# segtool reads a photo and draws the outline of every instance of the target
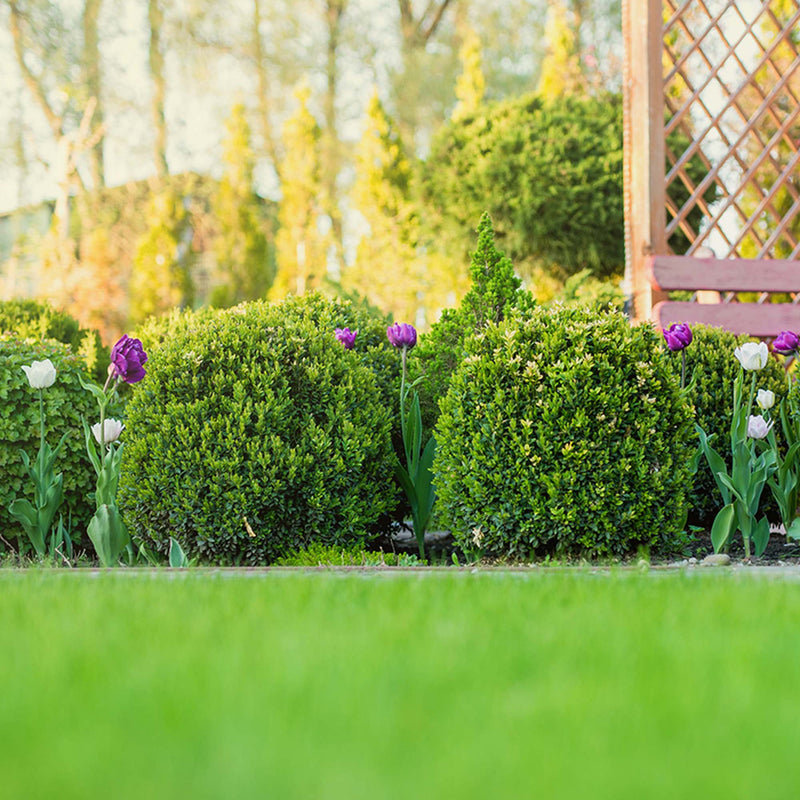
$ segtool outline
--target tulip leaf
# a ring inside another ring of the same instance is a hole
[[[103,504],[98,508],[89,524],[87,532],[94,546],[102,566],[106,567],[115,566],[123,549],[129,541],[129,536],[116,505]]]
[[[177,568],[184,568],[189,566],[189,561],[179,542],[174,537],[170,536],[169,559],[170,567]]]
[[[436,451],[436,440],[432,435],[426,445],[420,459],[417,478],[415,486],[419,507],[419,523],[423,536],[429,521],[436,494],[432,481],[433,476],[432,467]]]
[[[44,556],[46,552],[44,537],[40,527],[40,522],[39,513],[27,499],[16,499],[9,506],[9,514],[22,525],[38,556]]]
[[[405,492],[413,511],[418,507],[416,491],[414,484],[411,480],[407,470],[397,461],[394,466],[394,473],[404,492]]]
[[[797,438],[797,433],[793,424],[788,415],[787,408],[787,404],[782,402],[780,406],[780,415],[782,430],[787,444],[790,445],[790,451],[795,445],[800,444]]]
[[[97,474],[99,475],[101,470],[100,460],[96,449],[94,439],[87,421],[83,416],[82,421],[84,430],[87,453]]]
[[[800,517],[795,517],[790,524],[786,530],[787,539],[788,538],[795,540],[800,540]]]
[[[732,495],[744,504],[746,502],[744,497],[740,493],[733,481],[726,473],[719,473],[718,476],[720,481],[726,486],[728,496]]]
[[[794,464],[798,457],[798,453],[800,453],[800,442],[794,442],[788,450],[780,468],[782,471],[789,472],[794,468]]]
[[[768,518],[762,517],[757,523],[753,532],[753,541],[755,545],[755,553],[757,557],[760,557],[765,551],[769,541],[770,535]]]
[[[82,388],[92,393],[93,396],[97,399],[102,408],[107,404],[108,399],[106,394],[101,387],[94,383],[85,381],[80,375],[79,380]]]
[[[716,484],[721,493],[726,504],[730,501],[730,493],[728,487],[721,481],[719,476],[723,474],[727,475],[727,467],[725,461],[713,447],[709,443],[709,438],[699,426],[694,426],[697,432],[700,440],[700,448],[705,455]]]
[[[719,511],[712,526],[711,534],[711,538],[715,553],[718,553],[726,543],[734,529],[735,519],[735,509],[733,504],[728,504]]]

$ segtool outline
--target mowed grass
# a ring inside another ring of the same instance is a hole
[[[611,575],[543,573],[338,574],[293,572],[251,576],[212,574],[68,574],[30,571],[0,574],[0,641],[3,683],[0,693],[0,796],[11,798],[599,798],[795,798],[800,790],[800,583],[723,575]]]

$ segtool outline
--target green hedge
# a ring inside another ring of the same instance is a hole
[[[694,405],[695,421],[713,440],[714,447],[726,460],[730,469],[730,428],[733,409],[733,382],[741,368],[733,352],[738,345],[750,340],[748,336],[737,336],[720,328],[702,325],[692,325],[693,341],[686,349],[687,381],[694,375],[694,388],[688,399]],[[701,458],[689,496],[690,503],[689,522],[709,529],[723,503],[705,458]],[[772,390],[776,396],[776,406],[785,394],[787,387],[786,375],[779,360],[771,356],[765,368],[758,373],[758,387]],[[768,489],[762,493],[762,511],[775,521],[779,521],[780,515]],[[679,375],[681,359],[679,352],[670,357],[674,372]]]
[[[67,312],[54,308],[46,303],[33,300],[0,301],[0,333],[14,336],[18,339],[31,339],[35,341],[50,339],[69,345],[72,352],[81,356],[85,362],[88,370],[96,380],[104,381],[109,352],[102,344],[99,333],[95,330],[82,328],[79,322]]]
[[[65,501],[62,508],[65,526],[72,519],[71,536],[76,543],[81,540],[94,508],[88,494],[94,491],[95,474],[86,454],[81,417],[85,416],[90,423],[95,421],[97,411],[94,398],[80,386],[79,378],[89,379],[83,360],[71,353],[66,345],[57,342],[33,343],[5,336],[0,338],[0,481],[0,529],[7,541],[19,536],[21,542],[28,543],[23,530],[8,514],[8,506],[15,497],[25,497],[32,502],[34,489],[21,460],[20,451],[25,449],[32,461],[36,456],[39,446],[39,414],[38,391],[31,388],[21,366],[50,358],[57,370],[56,383],[43,390],[47,441],[54,448],[64,433],[69,433],[62,452],[56,464],[56,471],[62,471]]]

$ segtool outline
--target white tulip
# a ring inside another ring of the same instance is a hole
[[[743,368],[748,371],[754,371],[763,369],[766,365],[768,357],[768,349],[766,343],[762,342],[746,342],[735,349],[734,354]]]
[[[773,424],[772,420],[768,423],[762,416],[751,415],[748,420],[747,431],[747,435],[754,439],[764,439],[768,434]]]
[[[35,389],[42,389],[52,386],[55,381],[56,375],[56,370],[49,358],[42,361],[35,361],[29,366],[22,366],[22,370],[26,373],[30,386]]]
[[[775,405],[775,393],[770,390],[758,389],[756,401],[758,406],[763,410],[769,410]]]
[[[104,435],[102,438],[107,445],[118,440],[125,426],[122,422],[112,418],[104,419],[103,431]],[[101,430],[100,423],[97,423],[90,428],[98,444],[102,444],[101,437]]]

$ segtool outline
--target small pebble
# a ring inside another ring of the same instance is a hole
[[[731,564],[731,557],[727,554],[721,553],[707,555],[700,563],[704,566],[723,566]]]
[[[696,558],[694,557],[692,557],[688,559],[688,564],[692,566],[696,565],[698,563]]]

